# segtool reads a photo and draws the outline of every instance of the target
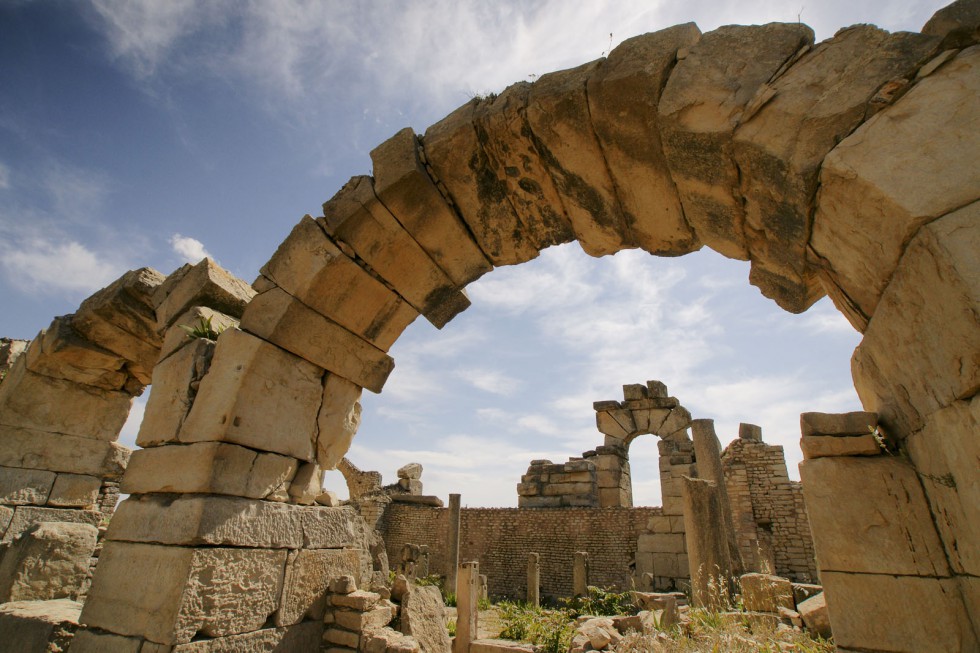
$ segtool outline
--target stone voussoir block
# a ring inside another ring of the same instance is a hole
[[[0,448],[0,465],[24,468],[39,468],[52,471],[97,476],[101,478],[119,478],[125,470],[130,454],[130,449],[115,442],[61,434],[38,430],[4,426],[0,423],[0,437],[4,445]]]
[[[209,258],[205,258],[196,264],[183,267],[170,276],[154,293],[158,330],[163,332],[188,310],[195,306],[206,306],[233,317],[240,318],[247,304],[254,297],[255,292],[250,285],[236,277]]]

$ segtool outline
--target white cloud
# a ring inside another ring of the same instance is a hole
[[[174,252],[183,260],[188,263],[195,264],[205,258],[213,258],[200,241],[191,237],[182,236],[180,233],[174,233],[169,240],[169,241]]]
[[[25,292],[77,291],[90,293],[106,285],[121,273],[123,268],[107,260],[80,243],[71,240],[57,241],[36,237],[0,242],[0,263],[12,285]]]
[[[846,318],[833,304],[829,298],[825,298],[809,309],[803,316],[806,328],[815,334],[842,334],[853,335],[856,331]]]
[[[468,368],[466,369],[458,369],[454,372],[454,376],[482,391],[503,396],[512,396],[522,385],[520,380],[502,372],[486,368]]]

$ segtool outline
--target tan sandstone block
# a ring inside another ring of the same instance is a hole
[[[26,366],[26,357],[22,356],[16,362],[0,386],[0,424],[27,429],[33,429],[103,440],[115,440],[128,416],[133,397],[129,393],[109,391],[31,372]]]
[[[342,377],[329,373],[324,384],[323,400],[318,417],[318,437],[316,445],[316,453],[317,461],[321,468],[327,470],[334,469],[347,452],[360,423],[361,413],[361,406],[360,402],[361,388]]]
[[[606,411],[601,411],[596,413],[596,422],[598,430],[602,433],[624,440],[631,435],[635,433],[636,427],[631,412],[623,409],[614,409]]]
[[[308,214],[293,229],[261,271],[264,276],[314,310],[329,318],[386,352],[408,325],[418,316],[418,312],[398,295],[344,254]]]
[[[694,45],[700,39],[700,31],[693,22],[625,40],[615,48],[587,83],[590,116],[635,243],[650,253],[662,255],[685,254],[700,248],[700,243],[684,218],[679,199],[664,156],[658,124],[658,106],[661,92],[676,61],[677,50]]]
[[[142,650],[143,640],[138,638],[125,637],[109,633],[99,632],[84,629],[80,629],[72,639],[69,653],[145,653],[153,653],[146,649]]]
[[[615,184],[603,162],[603,153],[592,127],[586,91],[587,80],[600,68],[601,62],[593,62],[571,69],[542,75],[533,84],[529,93],[526,115],[543,160],[554,181],[577,239],[585,252],[593,256],[607,255],[636,245],[615,190]]]
[[[114,353],[82,337],[71,325],[71,316],[56,317],[46,330],[41,332],[28,348],[26,354],[28,369],[36,373],[110,390],[126,390],[131,394],[139,394],[144,386],[125,370],[126,360]]]
[[[99,569],[82,612],[81,621],[89,626],[128,636],[141,636],[161,644],[188,643],[195,635],[216,637],[258,630],[277,609],[286,557],[286,551],[247,549],[166,547],[154,545],[108,542],[100,557]]]
[[[976,650],[977,644],[955,580],[901,576],[839,573],[821,570],[821,575],[835,642],[839,647],[863,650],[883,650],[907,653],[941,653]],[[887,619],[869,618],[869,615],[888,615]]]
[[[868,435],[878,426],[878,416],[874,412],[854,412],[834,414],[815,412],[802,413],[800,418],[802,436],[822,435],[847,436]]]
[[[412,128],[405,128],[371,151],[375,191],[386,207],[456,285],[462,287],[491,270],[492,266],[469,234],[466,227],[445,200],[427,173],[419,155],[419,144]]]
[[[380,392],[394,365],[394,360],[381,350],[300,302],[281,289],[276,288],[260,294],[249,304],[242,319],[241,328],[334,373],[375,392]]]
[[[42,431],[0,425],[0,439],[4,443],[0,450],[0,465],[37,469],[68,473],[87,474],[104,478],[118,478],[124,471],[130,455],[129,449],[117,443],[83,437],[51,433]]]
[[[35,524],[9,545],[0,564],[0,603],[15,601],[46,601],[65,598],[77,600],[86,590],[92,555],[96,546],[97,528],[91,524],[79,523],[57,523],[47,522]]]
[[[804,436],[800,442],[801,449],[805,459],[811,459],[823,457],[846,456],[870,456],[882,454],[882,450],[878,442],[872,434],[866,433],[862,436]]]
[[[373,630],[387,626],[392,620],[398,608],[389,603],[384,605],[380,603],[367,612],[339,610],[334,612],[335,623],[339,626],[357,632],[368,630]]]
[[[352,178],[337,194],[323,205],[324,217],[319,222],[334,239],[348,244],[360,257],[407,301],[439,329],[469,306],[469,300],[433,261],[376,197],[370,178],[361,176]]]
[[[796,54],[813,43],[813,31],[803,24],[773,24],[759,26],[726,26],[702,35],[700,41],[678,55],[678,63],[671,72],[659,103],[659,122],[664,152],[684,210],[684,215],[704,244],[727,257],[746,260],[748,256],[738,172],[734,157],[733,131],[745,107],[761,87]]]
[[[323,619],[326,602],[326,593],[331,581],[342,576],[359,576],[360,561],[356,551],[333,549],[307,550],[290,552],[286,565],[285,577],[280,608],[275,617],[276,625],[281,626],[298,623],[306,617],[319,620]]]
[[[2,539],[13,518],[15,510],[11,507],[0,505],[0,539]]]
[[[222,496],[173,496],[146,495],[131,497],[120,503],[110,523],[107,539],[118,541],[188,546],[224,546],[297,549],[303,546],[302,511],[295,506],[268,501]]]
[[[321,493],[323,476],[321,469],[317,463],[301,463],[288,488],[289,499],[293,503],[301,505],[314,505],[317,496]]]
[[[980,147],[980,119],[977,115],[975,99],[980,92],[980,48],[972,47],[920,82],[890,107],[878,113],[830,152],[823,163],[811,247],[823,260],[830,279],[828,291],[856,327],[862,331],[873,314],[905,247],[920,226],[980,198],[980,175],[973,156]],[[903,164],[909,152],[915,152],[916,164],[913,169]]]
[[[171,325],[183,314],[194,306],[205,306],[234,317],[240,317],[246,306],[255,294],[254,290],[245,282],[224,269],[209,258],[205,258],[196,264],[183,267],[170,276],[167,280],[155,293],[157,324],[161,332]]]
[[[53,601],[19,601],[0,605],[0,641],[8,651],[33,651],[62,650],[69,645],[72,635],[78,627],[81,604],[66,598]]]
[[[158,363],[153,371],[152,389],[137,436],[136,442],[139,446],[146,447],[177,440],[180,428],[190,409],[197,394],[198,386],[210,365],[216,345],[213,341],[201,338],[195,338],[189,343]]]
[[[437,182],[446,188],[462,218],[466,223],[483,252],[494,266],[518,264],[538,257],[538,248],[508,199],[507,187],[494,172],[493,165],[482,148],[474,125],[475,111],[478,101],[474,99],[466,103],[426,130],[423,141],[427,162],[434,171]]]
[[[158,492],[175,493],[209,493],[233,495],[259,499],[264,498],[291,481],[296,472],[298,463],[294,458],[268,453],[264,453],[233,444],[220,442],[202,442],[186,445],[167,445],[134,451],[120,488],[123,493],[138,494]]]
[[[907,248],[852,359],[852,373],[857,391],[865,407],[878,412],[885,429],[893,436],[904,437],[920,427],[924,417],[956,400],[971,397],[980,387],[980,330],[977,319],[980,314],[980,259],[976,254],[980,249],[980,202],[975,202],[922,228]]]
[[[219,334],[228,328],[237,327],[239,323],[238,319],[205,306],[193,306],[175,320],[165,333],[160,355],[160,362],[173,354],[181,348],[196,343],[199,339],[188,333],[188,329],[194,330],[200,327],[202,322],[209,323],[212,329]]]
[[[47,506],[60,507],[92,508],[96,504],[102,483],[101,479],[94,476],[62,473],[57,475],[47,501]]]
[[[207,640],[196,641],[175,646],[169,653],[263,653],[270,652],[277,653],[318,651],[321,643],[323,623],[309,621],[283,628],[268,628],[257,631]],[[139,653],[158,653],[154,651],[147,652],[145,648]]]
[[[803,490],[821,576],[829,571],[946,576],[950,571],[918,477],[910,465],[895,457],[878,456],[869,458],[841,457],[805,460],[800,465]],[[850,502],[847,511],[840,510],[841,497],[861,498]]]
[[[741,575],[739,580],[744,608],[749,611],[756,611],[772,613],[778,613],[780,606],[791,610],[795,609],[795,602],[792,585],[788,579],[768,574],[754,573]]]
[[[17,506],[0,543],[8,543],[35,525],[41,522],[62,522],[98,526],[104,517],[101,512],[94,510],[65,509],[31,506]]]
[[[34,469],[25,469],[10,467],[0,467],[0,504],[9,505],[45,505],[56,477],[54,473],[50,471]]]
[[[317,506],[300,508],[303,528],[303,546],[307,549],[319,549],[353,547],[362,547],[364,535],[363,530],[365,521],[352,506],[343,506],[334,508]]]
[[[260,339],[235,329],[229,329],[220,336],[209,372],[202,381],[194,405],[181,427],[179,438],[182,442],[219,441],[236,443],[309,461],[314,459],[314,444],[316,432],[316,419],[323,390],[321,382],[323,371],[314,365]]]

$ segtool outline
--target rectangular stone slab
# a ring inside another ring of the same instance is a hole
[[[156,311],[158,329],[162,332],[184,313],[194,306],[206,306],[234,317],[240,317],[246,305],[256,292],[246,283],[218,265],[208,257],[193,266],[179,270],[170,280],[155,293]]]
[[[163,443],[176,441],[181,425],[189,412],[197,393],[196,384],[200,382],[210,364],[215,348],[214,341],[196,337],[189,343],[158,363],[153,372],[153,390],[145,407],[144,414],[135,442],[142,447],[154,446]]]
[[[118,443],[28,429],[0,425],[0,441],[4,442],[0,450],[0,465],[90,475],[105,478],[118,478],[124,471],[131,451]]]
[[[405,128],[371,151],[375,191],[383,204],[457,286],[462,287],[491,270],[492,266],[474,241],[463,223],[443,197],[427,173],[419,155],[420,146],[412,129]]]
[[[53,508],[30,506],[16,506],[13,516],[0,542],[5,543],[10,542],[19,535],[39,522],[63,522],[87,524],[98,527],[103,518],[103,514],[95,510],[84,510]]]
[[[56,477],[54,473],[50,471],[9,467],[0,467],[0,504],[9,505],[45,505]]]
[[[248,633],[192,642],[175,646],[169,653],[238,653],[267,652],[278,653],[316,651],[322,644],[323,622],[307,621],[292,626],[281,628],[268,628]],[[145,649],[142,653],[148,653]]]
[[[307,617],[322,621],[326,604],[326,595],[331,581],[342,576],[359,577],[360,559],[355,551],[335,549],[324,549],[320,550],[304,550],[290,552],[287,562],[280,610],[276,613],[275,622],[279,627],[298,623]]]
[[[71,326],[70,317],[58,317],[31,343],[26,352],[28,369],[34,372],[112,391],[126,389],[133,395],[142,391],[143,385],[131,377],[125,367],[127,360],[85,339]]]
[[[52,507],[94,508],[97,501],[102,482],[100,478],[94,476],[62,473],[57,475],[46,504]]]
[[[402,332],[418,316],[418,312],[400,296],[351,259],[328,237],[319,224],[307,214],[293,229],[261,271],[264,276],[314,310],[327,317],[384,351],[388,350]]]
[[[241,328],[285,349],[360,386],[379,393],[394,366],[393,359],[375,346],[303,304],[281,289],[275,288],[262,293],[251,302],[242,318]]]
[[[469,306],[469,301],[466,297],[377,199],[370,178],[361,176],[352,178],[334,197],[323,205],[324,215],[320,222],[330,236],[349,245],[358,255],[408,302],[439,329],[457,314]]]

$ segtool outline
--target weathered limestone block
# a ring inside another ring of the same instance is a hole
[[[717,485],[712,481],[690,478],[681,476],[684,508],[684,517],[693,601],[696,605],[716,609],[726,608],[730,598],[717,588],[731,577],[731,565],[726,534],[723,526],[723,511]]]
[[[421,495],[423,488],[422,482],[418,480],[402,478],[398,480],[397,486],[411,495]]]
[[[980,42],[980,8],[971,0],[957,0],[938,10],[923,27],[920,31],[925,34],[939,37],[943,39],[942,48],[965,47]]]
[[[971,397],[980,387],[980,261],[976,254],[980,249],[980,202],[976,202],[921,228],[909,245],[878,305],[874,316],[852,358],[852,375],[863,406],[879,414],[883,425],[890,435],[902,438],[920,427],[923,417],[959,399]]]
[[[3,442],[0,452],[0,465],[47,470],[66,473],[87,474],[104,478],[118,478],[124,471],[130,455],[129,449],[117,443],[83,437],[51,433],[42,431],[0,425],[0,438]]]
[[[94,508],[98,498],[102,483],[102,479],[90,475],[68,474],[63,473],[57,475],[47,500],[47,505],[54,507],[70,507],[87,509]]]
[[[160,645],[149,644],[143,649],[144,639],[125,637],[108,633],[87,630],[82,627],[75,634],[71,641],[69,653],[157,653],[152,648]]]
[[[419,463],[408,463],[397,470],[396,475],[400,479],[420,480],[423,470],[423,466]]]
[[[323,475],[319,465],[315,463],[303,463],[299,467],[288,488],[288,496],[293,503],[303,505],[313,505],[322,488]]]
[[[219,334],[225,330],[239,325],[239,319],[225,314],[206,306],[193,306],[175,320],[165,333],[160,355],[161,362],[183,347],[196,343],[201,338],[195,338],[188,333],[188,329],[193,330],[200,327],[202,322],[209,323],[212,329]],[[153,388],[157,387],[154,381]]]
[[[439,588],[429,585],[423,587],[411,586],[403,598],[399,614],[402,632],[415,638],[424,651],[435,653],[449,653],[452,649],[446,629],[446,613]]]
[[[326,235],[320,225],[307,215],[298,223],[261,270],[261,274],[314,310],[327,317],[384,351],[388,350],[405,328],[418,316],[418,312],[407,302],[352,260]]]
[[[734,156],[733,132],[745,108],[759,89],[789,62],[813,43],[813,31],[804,24],[773,24],[759,26],[725,26],[706,34],[688,50],[678,53],[678,61],[666,83],[659,104],[659,122],[664,152],[688,222],[703,243],[727,257],[747,260],[749,253],[743,227],[744,219],[739,177]]]
[[[153,295],[156,289],[164,280],[164,275],[150,268],[140,268],[126,273],[114,282],[83,301],[71,319],[72,327],[87,340],[117,354],[129,362],[127,368],[143,384],[149,384],[152,369],[159,355],[161,339],[156,330],[156,315]]]
[[[859,436],[805,436],[801,438],[800,444],[804,459],[811,459],[823,457],[848,456],[872,456],[882,454],[882,450],[878,442],[872,434],[867,433]]]
[[[591,119],[632,236],[637,245],[651,253],[661,255],[681,255],[700,249],[700,243],[685,219],[663,152],[658,124],[658,105],[661,93],[675,64],[678,49],[693,46],[700,39],[700,30],[692,22],[626,40],[613,50],[587,82],[588,103]]]
[[[347,244],[410,304],[439,329],[470,305],[468,299],[403,228],[376,197],[369,177],[360,176],[352,178],[336,195],[323,205],[324,217],[318,221],[330,236]]]
[[[13,602],[0,605],[0,638],[5,650],[29,652],[40,651],[64,651],[69,645],[76,630],[79,626],[79,615],[82,605],[72,600],[60,599],[53,601],[29,601]]]
[[[14,515],[15,509],[11,507],[0,505],[0,539],[4,536],[5,532],[12,520]]]
[[[821,592],[801,602],[797,605],[797,609],[808,631],[829,640],[832,635],[832,631],[827,608],[826,598],[825,593]]]
[[[362,639],[361,650],[365,653],[417,653],[421,650],[418,642],[414,639],[390,628],[387,627],[364,633]]]
[[[596,422],[598,430],[602,433],[624,441],[636,432],[636,426],[634,422],[632,412],[624,409],[614,409],[610,410],[602,411],[596,413]]]
[[[71,325],[71,316],[55,318],[47,329],[39,334],[27,349],[26,356],[28,369],[36,373],[113,391],[124,390],[135,395],[140,394],[144,385],[130,375],[126,368],[126,359],[82,337]]]
[[[913,75],[918,66],[933,53],[937,39],[909,32],[890,33],[867,24],[838,31],[834,37],[817,45],[781,75],[763,87],[744,112],[734,136],[735,156],[740,171],[746,214],[746,231],[752,264],[750,282],[788,311],[802,312],[823,295],[814,270],[807,265],[805,249],[810,236],[810,223],[820,167],[825,155],[866,119],[877,93],[886,83]]]
[[[325,628],[323,635],[323,641],[324,645],[331,645],[328,651],[356,651],[365,648],[361,643],[361,638],[359,634],[330,626]]]
[[[229,329],[220,336],[209,372],[201,382],[197,398],[180,431],[179,438],[182,442],[217,441],[232,442],[282,454],[309,461],[314,459],[317,414],[321,400],[323,370],[308,362],[260,339],[235,329]]]
[[[24,469],[9,467],[0,467],[0,504],[11,505],[45,505],[55,480],[56,475],[51,471],[32,469]]]
[[[491,193],[491,202],[508,202],[518,217],[518,224],[523,230],[522,239],[527,238],[536,250],[572,241],[574,235],[558,191],[553,180],[539,154],[539,148],[527,120],[526,110],[532,85],[527,82],[519,82],[510,86],[500,94],[478,101],[473,110],[473,123],[482,153],[469,160],[481,166],[479,178],[485,189],[504,190],[504,194]],[[495,176],[498,186],[493,186],[491,174]]]
[[[249,301],[254,297],[255,291],[246,283],[221,267],[209,258],[205,258],[196,264],[183,267],[171,275],[154,294],[158,329],[162,332],[172,325],[176,319],[194,306],[206,306],[232,317],[240,317]]]
[[[398,608],[389,602],[382,599],[377,605],[366,612],[362,612],[342,610],[335,611],[333,614],[336,625],[357,632],[370,631],[388,626]]]
[[[923,577],[840,573],[821,570],[821,576],[825,589],[827,606],[836,646],[845,649],[899,651],[905,653],[933,653],[976,650],[978,643],[972,631],[969,617],[963,606],[955,580]],[[887,619],[871,618],[867,615],[888,615]]]
[[[216,342],[202,338],[194,338],[191,342],[157,364],[153,371],[152,389],[137,436],[136,442],[139,446],[148,447],[176,441],[182,424],[190,410],[196,397],[201,380],[207,372],[214,354]]]
[[[129,393],[109,391],[31,372],[26,365],[26,356],[19,357],[0,386],[0,424],[27,429],[33,429],[103,440],[115,440],[128,415],[133,398]]]
[[[356,552],[347,550],[325,549],[294,551],[290,552],[287,561],[280,607],[275,617],[276,626],[284,626],[298,623],[306,617],[322,621],[326,604],[326,593],[331,581],[342,576],[358,576],[360,562]]]
[[[283,628],[268,628],[252,632],[206,640],[196,641],[178,645],[172,648],[170,653],[278,653],[316,651],[320,648],[323,629],[323,623],[310,621]],[[145,649],[139,653],[147,653]]]
[[[95,549],[98,530],[92,524],[41,522],[24,531],[11,543],[0,564],[0,603],[15,601],[39,601],[65,598],[75,600],[86,591],[91,557]]]
[[[800,466],[803,489],[821,575],[829,571],[945,576],[950,572],[919,479],[911,466],[895,457],[878,456],[873,458],[842,457],[805,460]],[[840,510],[840,496],[861,497],[846,511]]]
[[[739,578],[744,608],[749,611],[778,613],[780,606],[791,610],[795,609],[795,603],[792,584],[788,579],[768,574],[755,573],[744,574]]]
[[[66,509],[30,506],[17,506],[0,543],[9,543],[36,524],[42,522],[58,522],[73,523],[98,526],[103,518],[103,514],[95,510],[88,510]]]
[[[133,453],[120,488],[122,493],[139,494],[155,492],[178,493],[204,493],[225,494],[258,499],[265,498],[292,480],[299,465],[294,458],[258,451],[228,443],[216,442],[201,442],[187,445],[168,445],[138,450]]]
[[[813,226],[812,249],[821,259],[832,298],[858,330],[864,331],[901,257],[905,245],[922,225],[980,198],[980,174],[971,156],[980,146],[980,121],[974,100],[980,91],[980,48],[972,47],[918,83],[892,106],[877,114],[829,153],[821,169],[818,203]],[[917,153],[914,171],[901,163],[910,151]]]
[[[576,238],[585,252],[593,256],[601,256],[636,246],[607,167],[602,165],[603,153],[592,127],[586,91],[587,80],[601,67],[601,61],[589,63],[572,69],[541,75],[531,87],[526,111],[527,119],[540,155],[555,183]]]
[[[494,171],[493,165],[480,143],[480,138],[474,126],[475,109],[479,101],[471,100],[426,130],[423,141],[427,163],[433,169],[437,182],[443,185],[485,255],[494,266],[517,264],[533,259],[539,254],[536,243],[509,200],[507,186]]]
[[[241,328],[317,365],[377,393],[394,367],[394,360],[378,348],[313,310],[281,289],[275,288],[256,296],[246,309],[241,321]]]
[[[106,536],[109,540],[187,546],[224,546],[297,549],[303,547],[303,514],[298,507],[286,504],[235,497],[211,496],[170,496],[146,495],[131,497],[121,503],[113,516]]]
[[[334,469],[347,453],[360,423],[361,409],[360,398],[362,389],[341,376],[328,373],[324,386],[322,403],[318,417],[318,436],[316,444],[316,459],[321,468],[327,470]]]
[[[657,408],[631,409],[635,425],[638,433],[661,433],[663,425],[670,414],[670,409]]]
[[[97,572],[80,620],[87,625],[123,635],[140,636],[161,644],[187,643],[197,635],[216,637],[258,630],[277,609],[282,586],[286,552],[281,550],[169,547],[155,545],[108,542],[102,551]]]
[[[802,436],[824,435],[829,436],[855,436],[871,434],[878,425],[878,415],[872,412],[858,411],[854,412],[835,414],[814,412],[801,413],[800,419]]]
[[[314,507],[307,507],[301,508],[301,520],[303,532],[303,547],[309,549],[317,549],[351,547],[359,546],[362,542],[364,521],[353,507],[347,506],[342,506],[338,508]]]
[[[491,270],[492,266],[469,234],[466,227],[445,200],[427,173],[419,155],[420,146],[412,129],[405,128],[371,151],[376,193],[386,207],[456,285],[462,287]]]

